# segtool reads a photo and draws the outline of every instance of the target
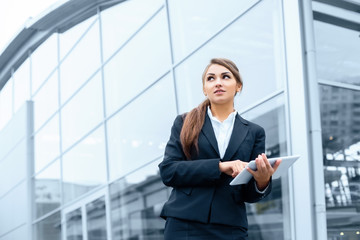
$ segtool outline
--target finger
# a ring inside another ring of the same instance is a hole
[[[235,177],[239,174],[239,170],[236,163],[235,163],[233,167],[233,170],[232,177]]]
[[[264,153],[263,152],[262,157],[263,159],[266,167],[267,169],[271,169],[272,167],[269,161]]]
[[[282,160],[281,159],[277,159],[273,167],[274,171],[275,172],[279,166]]]
[[[257,175],[256,174],[256,171],[252,170],[250,167],[246,167],[246,170],[253,176]]]
[[[263,171],[264,171],[266,166],[263,159],[261,155],[260,154],[257,161],[256,159],[256,163],[258,171],[262,172]]]

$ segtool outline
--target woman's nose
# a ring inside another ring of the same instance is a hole
[[[216,78],[216,83],[215,81],[216,85],[217,86],[222,85],[221,78]]]

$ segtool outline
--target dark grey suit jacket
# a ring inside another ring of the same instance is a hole
[[[199,136],[198,142],[199,152],[193,151],[191,160],[186,160],[180,141],[180,134],[183,123],[183,116],[179,115],[175,120],[171,131],[171,135],[166,147],[163,161],[159,164],[160,174],[165,185],[173,187],[169,200],[165,203],[160,216],[164,218],[172,217],[205,223],[215,223],[248,228],[246,210],[244,202],[256,202],[262,199],[271,192],[271,182],[266,191],[262,194],[256,191],[254,179],[245,185],[230,186],[231,176],[224,174],[219,171],[219,161],[227,161],[239,159],[243,161],[248,161],[254,159],[260,154],[265,152],[265,133],[263,128],[242,118],[237,114],[229,144],[223,159],[220,158],[217,142],[211,122],[207,114],[206,115],[204,124]]]

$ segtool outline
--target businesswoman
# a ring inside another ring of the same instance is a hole
[[[271,192],[271,177],[279,165],[281,160],[277,161],[273,167],[269,163],[264,153],[265,149],[265,133],[263,128],[242,118],[234,109],[234,96],[241,91],[243,83],[236,65],[228,59],[214,58],[205,69],[202,77],[203,89],[206,100],[188,113],[176,117],[171,131],[171,135],[166,147],[163,161],[159,165],[161,178],[165,185],[173,187],[170,197],[162,209],[161,216],[166,219],[164,235],[165,240],[190,239],[199,240],[228,239],[247,239],[247,220],[245,202],[253,203],[262,199]],[[243,170],[251,159],[256,159],[257,171],[248,170],[253,176],[248,184],[233,186],[228,185],[232,179]]]

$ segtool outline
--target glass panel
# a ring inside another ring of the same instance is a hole
[[[25,179],[27,175],[27,146],[25,139],[18,143],[14,149],[13,145],[11,151],[6,153],[4,158],[0,159],[0,182],[4,184],[0,184],[0,198],[13,188],[15,186]],[[0,145],[1,149],[0,151],[4,151],[3,145]]]
[[[41,217],[43,215],[59,207],[61,203],[61,196],[60,173],[60,160],[56,160],[56,161],[43,171],[34,178],[34,188],[35,194],[34,192],[35,200],[34,198],[35,210],[35,218]]]
[[[249,225],[248,231],[249,235],[249,239],[276,239],[278,240],[291,238],[290,231],[290,216],[289,212],[285,212],[284,209],[289,209],[288,182],[288,176],[286,175],[278,179],[274,179],[271,194],[264,199],[256,203],[250,204],[246,204],[247,208],[248,221]],[[266,153],[268,158],[283,156],[287,156],[286,126],[285,121],[285,113],[283,95],[264,103],[241,116],[263,127],[266,133]]]
[[[13,76],[14,82],[14,112],[18,112],[16,111],[24,104],[26,100],[30,99],[30,62],[28,58],[16,71]]]
[[[108,115],[117,110],[132,98],[138,94],[160,77],[170,68],[170,50],[166,20],[166,14],[163,9],[157,16],[153,18],[149,24],[140,32],[109,62],[104,67],[106,106],[106,111]]]
[[[163,239],[164,220],[159,217],[163,204],[167,201],[170,192],[169,188],[165,187],[161,180],[158,170],[158,165],[162,160],[161,158],[154,161],[145,167],[140,169],[124,178],[122,178],[110,185],[111,209],[112,235],[113,239]]]
[[[47,120],[53,114],[57,111],[59,107],[58,90],[58,73],[56,70],[36,94],[33,98],[34,106],[34,127],[35,131]]]
[[[244,0],[240,1],[236,0],[226,0],[228,1],[216,0],[209,1],[207,0],[199,0],[195,1],[189,0],[168,0],[171,27],[172,41],[174,49],[174,58],[176,62],[180,60],[213,35],[232,20],[241,14],[258,1],[254,0]],[[244,38],[245,34],[239,34]]]
[[[82,228],[82,217],[81,210],[80,208],[66,214],[66,239],[69,240],[81,240],[83,239]]]
[[[60,212],[56,212],[56,213],[42,220],[34,225],[34,238],[32,239],[41,240],[50,240],[48,239],[55,240],[62,240],[61,231],[61,219]]]
[[[243,91],[235,98],[235,108],[239,110],[247,107],[266,95],[270,94],[284,86],[284,68],[283,49],[281,33],[281,24],[280,20],[281,16],[279,1],[263,0],[256,7],[247,13],[212,40],[183,63],[176,68],[175,72],[180,112],[186,112],[201,103],[205,98],[202,89],[202,73],[211,58],[220,56],[230,59],[235,62],[238,67],[244,82]]]
[[[13,113],[13,83],[12,78],[7,81],[7,82],[0,92],[0,114],[1,112],[0,119],[0,130],[5,126],[12,117]]]
[[[318,80],[322,80],[340,82],[358,85],[360,85],[360,55],[359,32],[318,21],[314,21],[314,27],[316,47],[316,53],[317,75]]]
[[[106,214],[105,201],[105,197],[102,197],[86,205],[87,221],[88,240],[106,240],[107,238],[106,225]]]
[[[110,176],[112,180],[122,176],[144,165],[162,155],[169,136],[169,132],[176,114],[175,109],[176,109],[174,95],[173,83],[169,75],[136,99],[108,121],[107,129],[108,133],[108,150],[110,166]]]
[[[79,40],[82,36],[97,19],[97,15],[96,15],[84,21],[71,28],[65,32],[60,34],[59,36],[60,42],[60,59],[62,60],[69,52]]]
[[[76,46],[62,62],[60,66],[60,72],[61,94],[61,98],[62,104],[87,80],[99,69],[100,65],[100,44],[99,27],[98,22],[96,22]]]
[[[0,161],[11,151],[12,151],[17,144],[26,137],[27,131],[28,106],[26,104],[26,108],[25,106],[20,109],[17,113],[13,115],[11,119],[4,128],[0,130]],[[2,116],[1,110],[0,112],[0,117]]]
[[[104,59],[107,60],[118,48],[124,44],[126,40],[140,28],[156,11],[163,4],[164,0],[132,0],[128,1],[122,2],[116,6],[110,8],[101,12],[102,31],[103,41],[103,49]]]
[[[8,240],[27,239],[28,237],[28,227],[27,225],[23,225],[20,227],[16,228],[16,230],[13,230],[6,234],[1,237],[0,236],[0,240]]]
[[[43,168],[47,164],[54,159],[59,156],[60,152],[59,133],[59,118],[57,113],[40,131],[35,134],[34,139],[34,154],[35,172],[37,172]]]
[[[326,86],[320,86],[321,115],[324,163],[325,187],[325,192],[327,223],[328,239],[339,239],[340,233],[343,232],[343,239],[356,239],[360,236],[355,232],[360,231],[360,164],[360,91],[349,90],[336,87]]]
[[[62,120],[62,144],[64,151],[92,129],[103,120],[103,108],[102,85],[101,81],[100,74],[98,74],[80,90],[78,94],[73,97],[64,107],[62,110],[61,118]]]
[[[35,50],[31,56],[31,62],[32,72],[31,70],[32,78],[32,94],[34,94],[40,86],[47,78],[57,65],[58,61],[57,38],[57,34],[54,34],[50,37]]]
[[[63,156],[63,179],[64,201],[67,202],[77,197],[102,184],[106,183],[106,165],[104,135],[104,128],[102,126],[88,136]]]
[[[0,237],[11,231],[22,225],[27,223],[28,202],[27,183],[26,181],[22,181],[17,185],[12,188],[11,191],[0,197],[0,221],[1,225],[0,230]]]

